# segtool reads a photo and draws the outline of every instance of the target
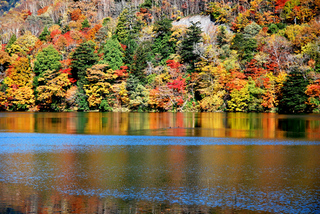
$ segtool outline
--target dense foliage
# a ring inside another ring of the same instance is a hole
[[[16,1],[0,1],[0,10],[7,11],[0,18],[0,109],[12,111],[28,110],[33,111],[67,111],[71,110],[86,111],[90,110],[105,111],[225,111],[299,113],[320,111],[320,6],[319,0],[260,0],[232,2],[217,1],[147,0],[126,1],[100,0],[75,1],[71,0],[21,0],[16,5]]]

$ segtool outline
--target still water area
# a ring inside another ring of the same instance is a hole
[[[0,213],[320,213],[320,115],[315,114],[303,115],[283,115],[267,113],[101,113],[97,112],[85,113],[44,113],[10,112],[0,114]]]

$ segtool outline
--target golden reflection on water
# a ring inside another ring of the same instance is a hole
[[[246,206],[259,204],[266,211],[272,207],[269,203],[279,206],[284,206],[283,211],[290,209],[300,210],[293,202],[300,200],[307,203],[317,203],[317,192],[320,185],[319,175],[320,147],[316,145],[311,146],[294,146],[274,145],[270,146],[220,145],[187,146],[177,145],[170,145],[164,146],[154,145],[152,146],[116,146],[106,147],[102,146],[84,151],[77,149],[64,150],[60,152],[45,151],[37,153],[13,153],[0,155],[0,163],[2,167],[1,178],[7,178],[9,182],[0,182],[0,204],[19,210],[24,213],[51,213],[55,211],[65,213],[113,213],[125,206],[127,210],[131,205],[134,210],[151,208],[165,202],[154,204],[157,196],[165,191],[168,203],[176,201],[167,208],[182,210],[184,206],[176,202],[187,194],[197,197],[204,197],[209,203],[228,197],[231,201],[236,200]],[[128,200],[120,200],[122,194],[128,194],[132,188],[138,198],[147,196],[147,200],[136,201],[132,203]],[[208,212],[207,207],[200,205],[197,209]],[[113,192],[114,195],[102,195],[106,192]],[[231,209],[229,204],[223,209]],[[316,194],[313,200],[311,193]],[[111,212],[102,212],[107,210]]]
[[[320,115],[281,115],[269,113],[95,113],[0,113],[0,130],[3,132],[31,132],[45,133],[90,134],[113,135],[149,135],[186,136],[221,137],[252,138],[266,138],[270,139],[277,138],[297,138],[315,140],[320,140]]]
[[[0,152],[0,213],[18,211],[22,213],[144,213],[254,213],[246,208],[257,206],[261,208],[261,213],[268,211],[272,213],[278,212],[301,211],[305,206],[314,207],[318,202],[320,182],[320,145],[278,145],[274,143],[270,145],[185,145],[173,142],[169,145],[138,145],[132,146],[128,143],[116,145],[104,144],[100,145],[90,144],[83,147],[71,143],[60,150],[37,150]],[[0,113],[0,132],[6,132],[112,135],[196,136],[205,137],[221,137],[225,142],[230,138],[250,138],[281,139],[277,142],[290,140],[289,138],[320,141],[320,115],[295,115],[229,113]],[[192,206],[190,195],[203,202]],[[206,204],[219,202],[217,206]],[[178,141],[186,138],[171,138]],[[161,201],[160,196],[168,201]],[[47,140],[43,139],[43,145]],[[232,201],[232,205],[226,203]]]

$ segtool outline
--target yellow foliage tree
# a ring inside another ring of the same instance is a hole
[[[269,110],[274,111],[274,108],[278,106],[279,101],[277,98],[286,79],[287,75],[288,74],[284,72],[280,72],[278,76],[276,76],[271,72],[270,72],[266,74],[266,80],[264,84],[265,92],[262,97],[263,97],[263,101],[261,105],[266,108],[271,109]]]
[[[34,47],[38,39],[36,36],[32,35],[32,34],[30,31],[26,31],[24,35],[18,38],[11,46],[8,50],[9,53],[12,54],[17,54],[23,56],[24,56],[30,53]]]
[[[223,108],[224,102],[223,98],[226,94],[226,91],[224,90],[224,86],[221,81],[221,80],[226,78],[227,72],[225,68],[221,65],[215,66],[212,65],[214,64],[211,64],[204,66],[201,68],[200,77],[201,78],[199,91],[203,98],[200,102],[200,106],[202,110],[206,111],[211,112],[217,111]]]
[[[117,78],[117,76],[113,70],[108,68],[110,67],[109,66],[105,64],[97,64],[87,69],[86,73],[86,77],[89,82],[89,84],[88,85],[84,85],[84,89],[86,94],[88,97],[87,102],[88,100],[89,106],[89,107],[93,109],[97,109],[100,105],[102,101],[102,100],[106,99],[108,95],[112,92],[112,87],[111,83]]]
[[[7,70],[7,76],[4,80],[4,82],[8,87],[6,90],[6,96],[8,100],[8,108],[12,108],[14,110],[25,110],[30,108],[35,104],[35,100],[32,88],[32,79],[33,74],[28,59],[23,57],[17,61],[13,63],[12,67]]]
[[[36,89],[37,93],[37,100],[42,108],[55,111],[61,111],[65,109],[66,105],[66,100],[67,90],[71,84],[68,78],[68,74],[66,73],[62,73],[55,71],[48,70],[44,72],[43,76],[39,77],[38,81],[39,81],[40,86]]]
[[[237,89],[235,89],[230,93],[231,99],[232,100],[228,101],[228,109],[229,111],[246,112],[248,107],[248,101],[250,97],[249,89],[249,85],[247,83],[244,87],[239,90]]]
[[[128,91],[126,89],[126,83],[127,82],[123,81],[119,84],[115,84],[112,86],[112,90],[114,94],[115,98],[116,96],[116,101],[117,107],[121,109],[123,104],[124,105],[125,105],[129,103]]]

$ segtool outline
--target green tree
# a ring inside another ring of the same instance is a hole
[[[295,69],[294,71],[290,73],[287,79],[284,83],[280,93],[280,96],[278,110],[281,113],[299,113],[306,112],[310,110],[308,104],[307,106],[308,97],[305,93],[307,86],[309,83],[308,77],[307,79],[304,74]]]
[[[34,79],[34,85],[37,86],[38,84],[38,79],[44,72],[48,70],[55,71],[59,71],[60,67],[61,69],[61,65],[60,61],[62,58],[62,57],[56,49],[51,45],[46,48],[45,48],[40,52],[38,54],[34,63],[34,71],[36,75]]]
[[[123,58],[124,64],[128,65],[128,67],[130,67],[133,61],[133,57],[136,50],[138,46],[138,45],[135,39],[131,37],[129,37],[127,42],[127,46],[125,51],[124,60]]]
[[[17,39],[15,34],[13,34],[10,38],[10,39],[7,45],[6,44],[6,48],[5,51],[8,52],[9,52],[9,50],[12,44],[14,44]]]
[[[223,47],[222,46],[227,44],[226,35],[227,35],[226,28],[225,26],[221,25],[220,27],[219,25],[219,30],[217,36],[217,44],[219,47]]]
[[[80,24],[82,24],[82,28],[80,29],[90,28],[90,25],[88,20],[86,19]]]
[[[138,84],[135,89],[135,90],[131,92],[130,98],[129,107],[134,110],[143,111],[147,110],[149,98],[149,90],[147,89],[143,86],[139,84]]]
[[[46,41],[48,37],[50,34],[50,33],[47,28],[48,27],[45,27],[41,34],[39,36],[39,40],[44,41]]]
[[[129,29],[128,20],[129,12],[127,8],[125,8],[121,13],[119,17],[118,22],[117,24],[115,33],[117,37],[119,42],[123,44],[125,44],[127,40],[129,33]]]
[[[201,22],[197,22],[195,23],[191,22],[191,26],[189,27],[188,28],[186,35],[187,36],[183,39],[182,44],[181,56],[184,62],[186,63],[190,63],[192,72],[194,69],[194,63],[196,63],[199,57],[199,55],[194,53],[194,46],[199,43],[200,43],[202,39],[201,35],[202,31],[199,25],[200,23]]]
[[[150,41],[144,41],[138,46],[134,54],[133,59],[132,65],[130,69],[131,74],[129,74],[139,79],[140,84],[145,85],[146,81],[146,76],[144,72],[144,70],[147,66],[147,62],[153,61],[152,60],[152,55],[151,57],[152,49],[152,45]]]
[[[253,38],[245,37],[244,34],[240,33],[236,34],[232,41],[231,49],[237,50],[240,60],[244,63],[248,62],[252,60],[257,50],[256,50],[258,46],[257,45],[257,40]]]
[[[42,73],[47,70],[54,70],[58,71],[61,67],[61,65],[60,61],[62,58],[58,51],[51,45],[46,48],[45,48],[40,52],[38,54],[34,63],[34,72],[38,75]]]
[[[243,34],[245,39],[248,39],[252,38],[257,35],[262,28],[256,23],[254,22],[248,25],[244,28],[244,34]]]
[[[98,63],[103,64],[107,64],[114,70],[118,70],[123,64],[123,55],[121,46],[118,40],[116,39],[109,39],[104,46],[103,51],[104,55],[103,56],[103,60]]]
[[[171,54],[175,53],[175,44],[172,40],[171,42],[170,40],[172,33],[171,29],[172,27],[171,21],[168,19],[163,19],[155,23],[154,27],[154,31],[156,35],[152,48],[154,54],[159,54],[162,62],[164,65]]]
[[[256,85],[256,84],[252,79],[250,76],[248,83],[249,96],[248,103],[248,111],[261,112],[263,111],[263,106],[261,105],[263,101],[262,95],[263,95],[265,91]]]
[[[89,110],[89,105],[87,99],[88,98],[86,94],[84,89],[84,85],[88,84],[88,81],[86,77],[86,70],[96,64],[99,59],[99,58],[94,48],[96,44],[92,41],[88,41],[80,44],[71,55],[71,69],[72,77],[77,80],[78,80],[77,84],[78,88],[76,95],[76,103],[78,107],[78,110],[83,111]]]
[[[92,41],[88,41],[80,44],[71,55],[71,61],[72,59],[71,65],[71,69],[72,77],[77,80],[79,80],[83,84],[87,82],[85,77],[87,68],[89,68],[93,65],[96,64],[99,58],[94,48],[96,44]]]

